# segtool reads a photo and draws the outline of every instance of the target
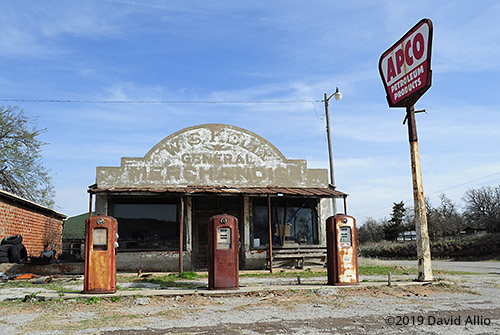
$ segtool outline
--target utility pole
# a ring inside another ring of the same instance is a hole
[[[330,177],[330,183],[334,189],[336,188],[335,181],[334,172],[333,153],[331,137],[330,117],[329,110],[329,101],[333,96],[337,100],[342,100],[342,94],[337,86],[335,93],[329,96],[327,93],[324,93],[325,112],[326,118],[326,127],[328,146],[329,155]],[[336,215],[337,213],[336,199],[333,197],[333,215]]]
[[[430,243],[429,239],[427,219],[422,177],[418,145],[418,141],[415,117],[414,105],[406,108],[406,119],[408,122],[408,131],[410,147],[411,162],[413,189],[415,221],[417,240],[418,278],[419,281],[432,281],[433,278],[431,262]]]

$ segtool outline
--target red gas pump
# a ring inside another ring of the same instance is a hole
[[[359,282],[358,274],[357,251],[357,242],[356,222],[354,218],[347,215],[339,214],[328,218],[326,222],[327,238],[327,258],[328,280],[328,285],[342,285],[355,284]]]
[[[209,220],[208,242],[209,252],[209,289],[239,289],[239,258],[238,254],[239,248],[239,242],[238,221],[236,217],[226,214],[213,216]]]
[[[116,292],[116,262],[117,232],[117,220],[109,216],[100,215],[91,217],[86,220],[85,258],[84,293],[112,293]]]

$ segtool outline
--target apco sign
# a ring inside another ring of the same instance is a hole
[[[382,55],[379,62],[379,71],[386,91],[388,103],[390,107],[410,107],[431,87],[431,53],[433,28],[431,19],[422,19],[408,32]]]

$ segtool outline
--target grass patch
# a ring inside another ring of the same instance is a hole
[[[182,279],[191,280],[196,279],[200,277],[202,277],[195,272],[193,271],[185,271],[187,272],[182,272],[177,275],[178,278]]]
[[[164,276],[160,276],[149,278],[143,278],[138,282],[150,283],[160,285],[160,289],[171,288],[176,288],[193,289],[205,287],[197,283],[185,282],[183,280],[193,280],[202,277],[195,272],[191,271],[187,272],[183,272],[178,274],[171,274]]]
[[[417,275],[418,273],[417,268],[410,268],[399,266],[366,265],[358,265],[358,274],[367,276],[370,275],[380,275],[387,276],[388,272],[390,272],[394,275]],[[295,278],[299,276],[303,278],[320,277],[327,276],[328,273],[326,269],[322,271],[311,271],[311,269],[307,269],[299,272],[297,271],[289,271],[281,270],[280,272],[268,273],[246,273],[240,274],[240,277],[272,278]]]
[[[326,270],[320,271],[313,271],[309,268],[303,271],[291,271],[281,270],[278,272],[268,273],[270,272],[248,273],[240,273],[239,277],[256,278],[295,278],[300,275],[301,278],[306,278],[326,276],[327,272]]]
[[[152,278],[170,278],[172,281],[177,280],[195,280],[193,279],[208,277],[208,275],[201,275],[193,271],[187,271],[179,273],[171,273],[167,275],[160,276],[152,272]],[[151,278],[146,278],[128,275],[117,273],[117,281],[125,283],[126,282],[139,282],[141,281],[146,282]]]
[[[361,276],[382,276],[386,277],[390,271],[392,275],[399,275],[418,276],[418,270],[417,266],[413,267],[400,266],[396,265],[374,265],[358,264],[358,274]],[[303,271],[290,271],[282,270],[278,272],[271,273],[267,272],[257,273],[240,273],[240,277],[271,278],[295,278],[299,276],[303,278],[320,277],[327,276],[328,273],[326,269],[322,271],[311,271],[311,269],[307,269]],[[437,275],[478,275],[478,273],[446,270],[433,270],[433,273]]]
[[[368,276],[372,275],[387,276],[389,271],[393,275],[411,275],[418,276],[418,270],[417,266],[413,267],[400,266],[396,265],[358,265],[358,269],[359,275],[363,275]],[[433,274],[436,275],[480,275],[480,273],[468,272],[457,271],[447,270],[439,270],[433,269]]]
[[[109,300],[113,303],[119,302],[120,301],[122,297],[120,296],[113,296],[115,297],[111,297]]]
[[[359,275],[364,275],[368,276],[373,275],[381,275],[386,276],[390,272],[394,275],[418,275],[418,271],[416,267],[415,268],[411,268],[400,266],[393,266],[371,265],[358,265],[358,269]]]
[[[104,299],[100,297],[90,297],[86,299],[85,300],[88,305],[92,305],[100,302]]]

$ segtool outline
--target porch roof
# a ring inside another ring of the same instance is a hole
[[[330,185],[326,188],[300,188],[296,187],[292,188],[288,187],[269,186],[265,187],[237,187],[215,186],[197,186],[175,187],[141,187],[119,188],[103,188],[96,185],[90,185],[88,191],[91,194],[102,193],[166,193],[186,195],[219,194],[232,194],[261,196],[270,195],[276,195],[307,196],[333,198],[345,198],[349,195],[335,189]]]

